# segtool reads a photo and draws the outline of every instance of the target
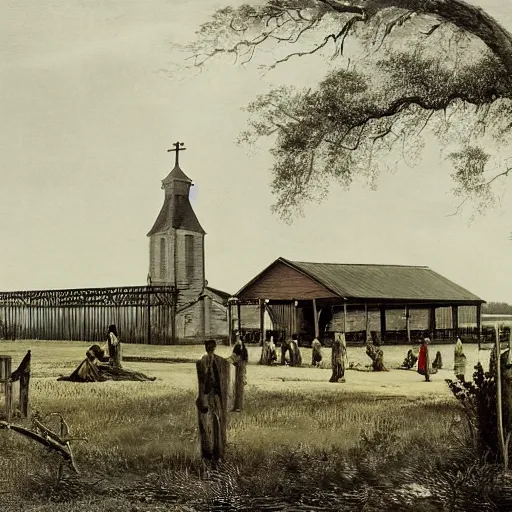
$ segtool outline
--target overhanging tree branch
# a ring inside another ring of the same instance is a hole
[[[276,144],[271,152],[275,160],[273,187],[280,203],[275,209],[284,212],[288,208],[300,208],[302,201],[324,194],[326,180],[337,179],[347,186],[357,174],[374,179],[384,151],[401,142],[403,159],[409,161],[411,153],[419,154],[424,132],[429,127],[445,147],[457,141],[464,146],[484,135],[506,140],[512,129],[512,36],[498,22],[482,9],[461,0],[271,0],[263,4],[221,9],[199,31],[196,43],[188,48],[196,56],[195,65],[201,66],[212,57],[225,53],[243,54],[247,63],[261,47],[278,43],[280,48],[304,43],[308,35],[315,36],[315,46],[296,47],[264,66],[272,69],[297,57],[320,55],[330,42],[335,44],[335,55],[343,54],[347,38],[351,36],[375,51],[362,58],[372,59],[374,54],[383,55],[371,75],[335,71],[320,81],[317,90],[307,93],[288,90],[261,97],[251,106],[251,128],[245,138],[250,139],[273,135]],[[481,173],[471,160],[462,160],[454,179],[476,195],[487,190],[495,180],[481,181]],[[397,29],[406,26],[408,50],[396,51],[392,44],[406,32]],[[361,67],[362,56],[352,59]]]

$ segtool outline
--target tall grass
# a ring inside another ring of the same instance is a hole
[[[89,510],[93,512],[147,510],[393,510],[401,511],[468,510],[474,505],[487,510],[490,485],[483,486],[480,466],[470,450],[471,442],[461,420],[462,410],[451,397],[392,398],[378,393],[345,392],[342,384],[327,392],[304,380],[296,388],[265,386],[262,379],[257,386],[248,385],[244,413],[231,413],[226,464],[214,473],[205,467],[199,457],[193,365],[167,365],[168,376],[155,382],[115,382],[83,384],[56,381],[54,377],[68,369],[70,352],[54,344],[55,350],[46,349],[46,357],[53,363],[34,367],[39,374],[31,383],[31,405],[42,414],[59,411],[70,424],[72,437],[87,437],[89,441],[73,443],[75,458],[81,473],[79,478],[69,474],[57,487],[56,480],[59,457],[12,432],[0,431],[0,461],[8,482],[3,484],[8,493],[0,495],[1,510],[32,510],[65,512]],[[147,367],[157,373],[163,365],[155,364]],[[315,370],[304,369],[298,379]]]

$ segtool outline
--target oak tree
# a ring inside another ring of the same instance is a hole
[[[391,165],[389,156],[398,153],[407,161],[420,154],[427,133],[433,135],[453,165],[454,194],[459,197],[459,207],[471,200],[478,212],[493,204],[496,186],[510,171],[503,149],[508,141],[512,127],[512,35],[496,20],[480,8],[461,0],[271,0],[217,10],[199,29],[193,43],[188,46],[194,66],[202,66],[219,55],[234,55],[242,64],[253,63],[258,52],[286,48],[285,52],[270,61],[269,53],[262,54],[270,71],[283,64],[292,65],[295,59],[316,57],[326,59],[326,51],[332,52],[333,62],[328,72],[319,76],[315,88],[279,86],[260,96],[247,107],[250,117],[249,128],[240,138],[250,143],[262,137],[273,137],[273,192],[278,196],[273,209],[284,219],[293,219],[308,201],[322,200],[334,180],[348,188],[356,177],[362,176],[373,185],[380,170]],[[354,43],[354,54],[347,66],[347,45]]]

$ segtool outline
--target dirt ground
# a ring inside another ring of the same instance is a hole
[[[398,370],[410,346],[384,346],[384,361],[390,372],[369,372],[367,366],[370,362],[363,347],[348,347],[349,362],[358,366],[359,370],[347,370],[345,383],[329,384],[331,370],[327,368],[315,368],[307,366],[296,368],[277,365],[269,367],[257,365],[262,348],[255,346],[248,347],[250,364],[247,371],[248,389],[281,390],[303,389],[306,382],[310,391],[331,391],[337,393],[362,393],[408,397],[445,397],[451,395],[444,379],[453,378],[453,344],[447,345],[432,345],[430,349],[432,361],[439,349],[443,359],[443,369],[433,376],[428,384],[415,370]],[[203,346],[151,346],[126,344],[123,348],[123,356],[182,358],[191,361],[183,363],[126,362],[125,367],[157,377],[161,385],[184,390],[196,390],[196,372],[193,360],[200,358],[204,351]],[[61,374],[69,374],[82,361],[89,344],[82,342],[20,341],[16,342],[0,342],[0,352],[12,355],[14,369],[28,349],[32,349],[32,379],[53,379]],[[480,360],[487,368],[490,350],[478,350],[477,344],[465,344],[465,352],[468,360],[466,378],[470,378],[475,364]],[[311,361],[311,349],[301,348],[303,363],[308,366]],[[218,346],[217,353],[222,356],[229,356],[232,348],[225,346]],[[330,349],[323,348],[324,363],[330,364]],[[54,359],[58,353],[58,362]]]

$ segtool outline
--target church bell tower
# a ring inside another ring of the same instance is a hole
[[[185,150],[182,143],[176,142],[173,149],[168,150],[176,153],[174,168],[162,182],[162,188],[165,194],[163,205],[155,222],[148,234],[149,240],[149,276],[153,285],[173,285],[179,290],[178,301],[178,307],[197,301],[205,289],[204,256],[204,240],[205,232],[201,226],[193,210],[189,197],[190,187],[194,185],[181,169],[179,165],[179,152]]]

